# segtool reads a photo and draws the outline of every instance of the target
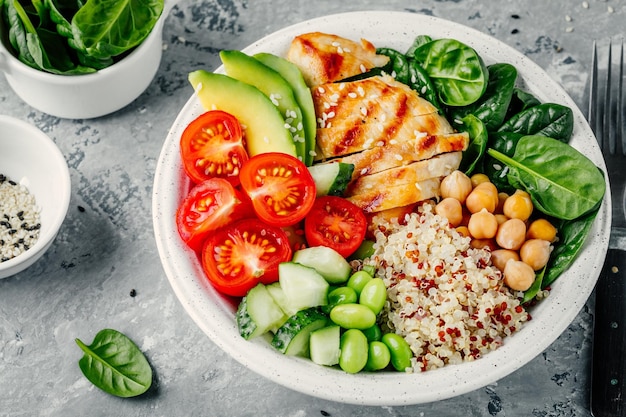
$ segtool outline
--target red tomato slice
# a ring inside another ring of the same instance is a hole
[[[249,159],[243,166],[240,174],[241,186],[252,200],[253,208],[260,219],[271,225],[283,227],[296,224],[306,216],[315,201],[316,193],[315,183],[307,168],[303,162],[296,158],[287,154],[275,152],[259,154]]]
[[[210,282],[219,291],[230,296],[244,296],[248,291],[259,283],[269,284],[278,280],[278,265],[291,259],[292,252],[285,232],[278,227],[268,225],[256,219],[244,219],[222,228],[208,238],[202,252],[202,264],[205,272]]]
[[[251,204],[241,191],[235,189],[227,180],[220,178],[212,178],[196,185],[192,188],[177,210],[176,221],[179,233],[188,246],[196,251],[200,250],[204,241],[209,233],[228,223],[241,218],[253,215]]]
[[[242,129],[239,122],[233,115],[219,110],[213,110],[202,114],[188,125],[181,136],[180,145],[181,155],[185,172],[194,182],[198,183],[210,178],[217,177],[226,179],[234,185],[239,184],[239,173],[242,165],[248,158],[243,139]]]
[[[367,220],[361,209],[346,199],[335,196],[325,196],[317,199],[313,207],[305,220],[305,235],[309,246],[326,246],[332,248],[346,258],[356,251],[364,239],[367,227]]]

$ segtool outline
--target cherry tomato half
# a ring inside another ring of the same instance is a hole
[[[202,263],[205,273],[212,284],[218,291],[231,296],[244,296],[248,291],[259,283],[269,284],[278,280],[278,265],[291,259],[292,252],[287,236],[281,228],[268,225],[256,219],[249,218],[238,221],[220,229],[207,239],[202,251]]]
[[[248,158],[244,143],[241,125],[237,119],[232,115],[223,111],[213,110],[204,113],[190,123],[183,132],[180,142],[180,150],[184,168],[186,173],[194,182],[198,183],[213,177],[218,177],[226,179],[234,185],[239,184],[239,173],[242,165]]]
[[[194,186],[178,208],[176,215],[177,228],[181,237],[187,245],[196,251],[200,250],[208,234],[226,224],[235,220],[253,215],[251,204],[245,195],[240,191],[235,189],[227,180],[220,178],[211,178]]]
[[[284,227],[295,224],[303,219],[307,214],[315,201],[316,193],[315,183],[307,168],[303,162],[296,158],[287,154],[275,152],[259,154],[249,159],[243,166],[240,174],[241,186],[251,199],[254,210],[260,219],[271,225]]]
[[[367,220],[361,209],[346,199],[335,196],[325,196],[317,199],[310,212],[305,219],[305,236],[309,246],[326,246],[332,248],[346,258],[356,251],[364,239],[367,227]]]

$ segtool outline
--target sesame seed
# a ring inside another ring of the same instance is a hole
[[[365,65],[361,64],[360,66],[360,70],[362,74],[363,73],[367,72],[367,67],[366,69]]]
[[[590,8],[589,7],[589,3],[587,1],[583,1],[582,3],[582,7],[586,9]]]
[[[350,92],[349,94],[348,92],[348,97],[352,98],[353,99],[357,98],[358,97],[356,93],[352,92]]]

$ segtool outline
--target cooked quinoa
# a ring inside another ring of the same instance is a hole
[[[40,210],[37,205],[34,197],[25,186],[15,182],[4,175],[0,173],[0,262],[7,261],[17,256],[34,245],[39,236],[40,228]]]
[[[377,267],[376,275],[383,278],[388,289],[388,299],[384,313],[384,327],[403,336],[414,352],[413,367],[409,372],[428,370],[465,361],[472,361],[502,345],[504,338],[518,330],[530,317],[519,301],[503,283],[501,272],[490,263],[490,250],[470,248],[470,239],[459,234],[445,219],[434,213],[433,204],[425,203],[420,206],[417,212],[407,215],[401,225],[396,219],[379,223],[376,232],[375,254],[365,262]]]

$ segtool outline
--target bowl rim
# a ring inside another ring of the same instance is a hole
[[[64,221],[68,211],[71,195],[71,179],[68,165],[63,154],[51,137],[35,126],[23,120],[7,115],[0,115],[0,126],[10,124],[27,133],[25,136],[36,141],[48,158],[54,158],[58,167],[63,169],[57,172],[60,181],[59,188],[63,192],[58,197],[57,203],[55,206],[55,215],[52,217],[50,225],[46,229],[46,233],[40,235],[36,242],[32,247],[13,258],[0,263],[0,278],[5,278],[15,274],[26,268],[30,265],[29,261],[33,261],[45,251],[55,238]],[[3,276],[1,272],[12,271],[9,275]],[[20,265],[25,265],[21,269]]]

